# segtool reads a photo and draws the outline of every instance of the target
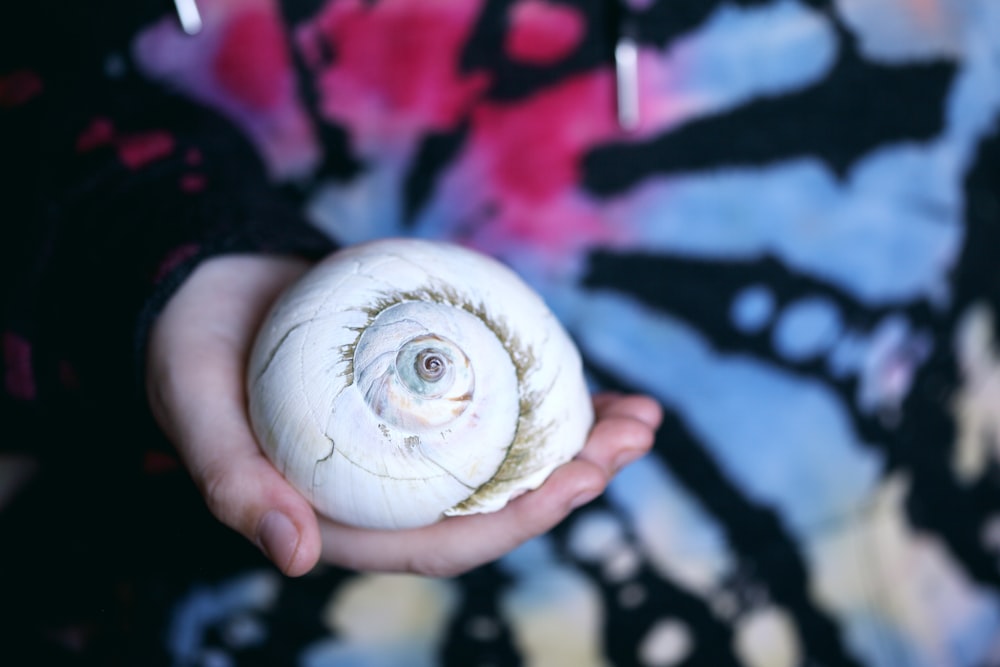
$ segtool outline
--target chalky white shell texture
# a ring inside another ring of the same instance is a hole
[[[249,412],[260,445],[275,465],[319,512],[339,522],[370,528],[399,529],[431,524],[446,516],[496,511],[524,492],[538,487],[556,467],[572,458],[583,446],[594,417],[577,349],[547,306],[517,275],[496,260],[452,244],[412,239],[388,239],[350,247],[323,260],[278,300],[258,334],[248,367]]]

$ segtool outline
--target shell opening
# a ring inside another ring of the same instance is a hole
[[[415,369],[420,377],[424,380],[430,382],[437,382],[444,374],[448,366],[448,360],[441,354],[439,350],[431,349],[427,349],[422,351],[418,354],[414,364]]]

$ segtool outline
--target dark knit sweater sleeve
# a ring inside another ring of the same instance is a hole
[[[240,132],[224,119],[140,77],[123,62],[107,62],[108,43],[127,42],[130,16],[119,27],[90,26],[85,16],[76,17],[80,36],[73,29],[74,17],[62,16],[33,41],[11,35],[0,60],[0,157],[7,212],[3,226],[3,410],[6,416],[28,414],[27,420],[65,412],[67,402],[87,404],[87,411],[143,410],[139,364],[149,326],[165,302],[199,261],[224,252],[258,252],[318,257],[330,251],[333,245],[303,218],[289,193],[268,181],[263,165]],[[31,20],[6,21],[6,33],[14,24],[31,33]],[[8,446],[30,446],[30,437],[16,438]]]

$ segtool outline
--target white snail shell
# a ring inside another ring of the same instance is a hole
[[[397,529],[428,525],[446,516],[496,511],[519,494],[538,487],[556,467],[569,460],[581,449],[594,418],[577,348],[538,295],[509,269],[494,259],[452,244],[411,239],[388,239],[350,247],[325,259],[280,297],[258,334],[247,371],[250,418],[262,448],[274,464],[320,513],[343,523],[372,528]]]

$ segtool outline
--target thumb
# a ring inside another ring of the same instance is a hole
[[[147,356],[147,395],[154,415],[166,435],[172,441],[210,509],[218,519],[253,542],[286,574],[294,576],[306,573],[318,562],[321,544],[317,517],[307,502],[264,457],[251,430],[247,413],[243,377],[246,355],[264,312],[279,292],[306,269],[306,264],[294,260],[256,256],[216,258],[201,265],[173,296],[153,326]]]
[[[222,522],[243,535],[254,544],[287,575],[298,576],[307,573],[318,562],[321,546],[317,518],[305,499],[290,485],[261,453],[251,435],[247,434],[250,438],[229,439],[218,442],[209,455],[195,454],[189,458],[189,469],[211,512]],[[198,448],[196,452],[207,452],[206,448]]]
[[[263,454],[251,430],[239,382],[224,368],[222,352],[208,355],[198,363],[190,363],[190,359],[179,360],[166,372],[163,381],[151,384],[150,401],[153,412],[164,431],[174,443],[180,457],[213,514],[222,522],[258,546],[286,575],[297,576],[307,572],[318,562],[321,545],[318,522],[315,513],[304,497],[295,490]]]

